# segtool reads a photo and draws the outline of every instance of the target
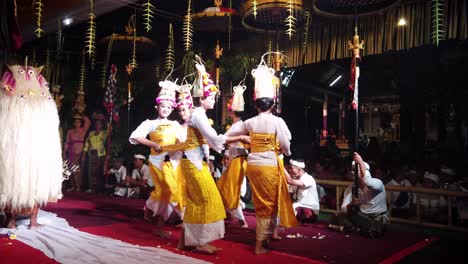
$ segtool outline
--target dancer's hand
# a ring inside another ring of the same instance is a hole
[[[155,150],[156,152],[160,152],[162,150],[160,146],[158,146],[160,145],[154,142],[153,146],[152,146]]]
[[[250,136],[243,135],[241,136],[240,137],[240,141],[245,144],[250,144],[251,141]]]

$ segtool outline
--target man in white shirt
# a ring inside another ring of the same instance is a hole
[[[109,171],[107,174],[108,179],[108,183],[105,185],[106,193],[124,197],[127,192],[126,187],[127,170],[125,166],[123,166],[123,164],[122,159],[118,158],[114,160],[113,166]]]
[[[386,196],[385,187],[381,180],[372,177],[369,171],[369,165],[363,161],[361,156],[356,151],[353,155],[353,169],[356,162],[358,165],[358,176],[359,180],[358,189],[358,197],[356,198],[352,196],[353,185],[348,186],[344,193],[343,202],[341,208],[341,212],[335,220],[335,224],[332,224],[328,227],[343,231],[344,229],[349,230],[354,230],[366,234],[372,238],[383,235],[385,225],[387,221],[386,213],[387,209]]]
[[[411,193],[405,192],[400,192],[394,191],[396,192],[391,192],[390,200],[392,209],[394,210],[397,209],[408,209],[410,208],[411,200]],[[412,185],[408,180],[404,178],[404,172],[405,171],[401,170],[385,185],[390,186],[398,186],[411,187]]]
[[[134,168],[132,172],[132,177],[128,181],[132,189],[127,197],[139,197],[142,192],[146,193],[152,190],[148,183],[151,177],[149,166],[144,163],[146,159],[143,155],[137,153],[134,157]]]
[[[303,160],[297,159],[291,159],[289,163],[290,163],[290,170],[291,177],[288,181],[289,185],[289,189],[292,197],[294,210],[297,219],[303,223],[306,222],[312,222],[316,221],[319,211],[320,206],[319,201],[315,179],[312,176],[305,172],[305,164]]]

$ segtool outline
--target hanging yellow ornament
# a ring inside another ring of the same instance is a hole
[[[183,28],[184,40],[184,48],[186,52],[190,50],[192,45],[193,28],[192,19],[191,0],[189,0],[188,3],[187,14],[185,17]]]
[[[40,38],[43,32],[44,32],[42,28],[41,27],[42,17],[43,5],[42,0],[36,0],[35,3],[36,15],[36,19],[37,29],[36,27],[35,33],[38,38]]]
[[[142,4],[142,5],[144,8],[143,19],[144,17],[144,24],[146,32],[149,32],[152,28],[151,24],[154,17],[153,13],[154,14],[155,13],[154,9],[155,9],[154,5],[151,2],[151,0],[146,0],[148,1]]]

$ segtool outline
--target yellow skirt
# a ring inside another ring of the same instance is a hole
[[[282,164],[280,162],[279,166],[265,166],[247,165],[247,173],[252,190],[252,197],[255,209],[256,216],[259,218],[271,219],[279,216],[281,225],[285,227],[290,227],[298,225],[294,212],[291,200],[289,194],[286,179],[284,173]]]
[[[186,189],[185,178],[183,172],[182,166],[179,163],[179,167],[178,165],[176,171],[176,176],[179,194],[179,198],[178,209],[182,211],[183,211],[183,209],[186,205],[186,192],[185,187]]]
[[[239,206],[240,192],[241,186],[244,178],[246,174],[247,166],[246,156],[242,156],[233,159],[230,164],[217,183],[217,186],[221,195],[224,205],[226,209],[235,209]]]
[[[209,171],[208,165],[204,162],[201,172],[194,166],[190,160],[186,159],[182,159],[181,162],[182,171],[185,178],[186,203],[186,207],[184,215],[184,222],[190,224],[204,224],[213,223],[222,220],[226,217],[224,207],[219,192]]]
[[[176,179],[177,177],[175,172],[172,166],[171,162],[163,162],[162,166],[162,170],[155,166],[149,161],[150,168],[150,172],[153,179],[155,189],[151,192],[151,199],[158,201],[164,202],[179,203],[179,197],[178,184]]]

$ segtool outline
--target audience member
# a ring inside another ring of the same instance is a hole
[[[148,181],[151,176],[149,166],[145,164],[146,158],[140,154],[136,154],[134,157],[134,168],[132,172],[131,178],[128,179],[128,183],[131,188],[128,196],[134,198],[140,197],[140,194],[145,191],[145,189],[153,189],[148,185]]]
[[[359,179],[358,188],[358,198],[353,197],[353,185],[348,186],[344,193],[343,202],[341,208],[341,213],[332,221],[331,228],[343,231],[344,230],[357,231],[367,235],[372,238],[383,235],[385,226],[387,219],[386,214],[387,210],[386,195],[385,188],[381,180],[372,177],[369,171],[369,165],[363,161],[361,157],[358,153],[354,153],[353,158],[354,162],[359,165],[358,175]]]
[[[319,201],[316,184],[314,178],[310,175],[305,172],[305,165],[303,160],[297,159],[298,160],[291,159],[289,163],[289,175],[287,177],[289,185],[289,189],[292,197],[294,211],[298,220],[302,222],[313,222],[317,219],[319,211]]]

